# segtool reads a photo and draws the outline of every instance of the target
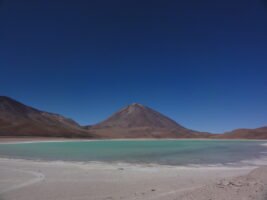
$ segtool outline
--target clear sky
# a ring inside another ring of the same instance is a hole
[[[91,124],[101,121],[125,105],[137,102],[153,108],[172,118],[186,127],[202,131],[221,132],[242,127],[252,128],[267,125],[267,3],[261,0],[121,0],[0,0],[0,95],[6,95],[43,110],[59,113],[72,118],[83,125]]]

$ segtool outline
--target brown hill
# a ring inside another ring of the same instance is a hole
[[[66,118],[60,115],[46,112],[38,110],[34,108],[27,106],[8,97],[0,96],[0,136],[42,136],[65,137],[89,137],[91,136],[88,132],[84,130],[75,121]]]
[[[89,138],[93,137],[112,138],[204,138],[227,139],[267,139],[267,127],[265,127],[254,129],[239,129],[219,135],[216,135],[194,131],[186,128],[177,123],[171,119],[148,107],[138,104],[133,104],[124,108],[110,117],[106,120],[93,126],[82,127],[74,121],[57,114],[46,112],[27,106],[8,97],[0,96],[0,136],[29,136],[68,137],[85,137]]]
[[[221,135],[218,135],[217,138],[234,139],[267,139],[267,127],[260,127],[262,128],[250,129],[237,129],[230,132],[225,133]]]
[[[102,122],[92,126],[87,126],[87,129],[99,136],[109,138],[180,138],[203,137],[207,137],[210,135],[207,133],[202,133],[190,130],[182,126],[171,119],[148,107],[144,106],[140,104],[135,103],[130,105],[114,114],[106,120]]]

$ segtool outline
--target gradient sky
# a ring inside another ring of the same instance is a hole
[[[117,0],[0,0],[0,95],[10,96],[24,103],[47,111],[59,113],[72,118],[83,125],[95,123],[104,119],[115,111],[128,104],[135,102],[147,105],[172,118],[184,126],[201,131],[222,132],[241,127],[253,128],[267,125],[267,4],[262,0]]]

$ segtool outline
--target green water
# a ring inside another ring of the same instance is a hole
[[[56,160],[71,161],[79,161],[86,162],[90,161],[111,162],[145,163],[149,163],[175,165],[206,164],[222,164],[237,163],[240,161],[260,158],[262,156],[267,155],[267,147],[260,145],[267,142],[253,141],[235,141],[213,140],[150,140],[142,141],[131,140],[127,141],[84,141],[62,142],[25,143],[15,144],[0,144],[0,157],[39,160],[47,160],[52,161]]]

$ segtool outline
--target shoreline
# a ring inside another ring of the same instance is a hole
[[[185,141],[189,140],[206,141],[244,141],[267,142],[267,141],[267,140],[263,139],[221,139],[213,138],[215,139],[209,138],[158,138],[125,138],[117,139],[119,138],[113,139],[104,139],[106,138],[100,139],[93,139],[69,138],[44,138],[36,137],[38,138],[32,137],[0,137],[0,144],[7,144],[34,143],[58,142],[91,142],[98,141],[96,142],[107,141],[158,141],[162,140],[173,141],[181,141],[185,140]],[[267,143],[266,144],[262,144],[266,146],[267,146]]]
[[[68,200],[75,199],[88,200],[110,200],[114,199],[131,200],[137,199],[156,200],[172,200],[176,199],[187,200],[191,200],[189,195],[196,195],[198,200],[205,200],[207,191],[211,196],[216,195],[214,191],[226,193],[226,191],[239,189],[245,187],[244,191],[235,198],[227,198],[234,200],[239,200],[243,197],[259,190],[262,181],[257,178],[247,179],[253,171],[266,174],[263,180],[267,179],[267,168],[261,167],[220,167],[216,166],[210,167],[206,166],[198,167],[171,166],[157,165],[136,165],[121,163],[114,164],[94,163],[85,163],[53,161],[36,161],[0,158],[0,199],[7,200],[14,200],[19,199],[24,200],[47,199]],[[257,185],[248,188],[247,185],[252,183]],[[223,198],[216,198],[216,200],[226,199],[221,196]],[[233,186],[232,184],[239,185],[238,187]],[[262,195],[260,192],[256,195]],[[5,179],[9,181],[5,183]]]
[[[43,164],[55,164],[85,166],[97,167],[102,166],[109,168],[115,168],[119,167],[128,168],[138,168],[155,169],[159,168],[178,169],[247,169],[252,170],[257,168],[260,167],[259,165],[251,165],[246,164],[242,165],[212,164],[199,164],[177,165],[164,164],[152,163],[141,163],[119,162],[115,162],[93,161],[77,161],[55,160],[39,160],[29,159],[15,158],[1,157],[0,155],[0,162],[2,161],[9,162],[7,161],[25,162],[29,162]],[[267,161],[265,164],[261,166],[267,166]]]

